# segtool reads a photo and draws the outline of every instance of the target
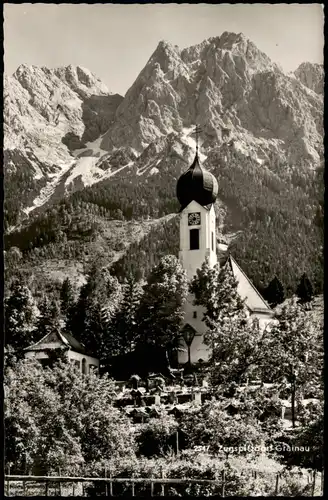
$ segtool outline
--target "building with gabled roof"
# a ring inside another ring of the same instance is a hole
[[[37,342],[24,349],[26,359],[35,359],[40,361],[45,365],[49,360],[49,352],[57,353],[62,352],[66,355],[69,361],[80,370],[82,374],[87,374],[94,370],[99,370],[99,359],[93,356],[85,347],[85,346],[68,333],[61,332],[57,330],[46,335]]]

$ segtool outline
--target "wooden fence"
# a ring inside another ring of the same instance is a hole
[[[225,497],[225,488],[226,484],[225,473],[223,469],[221,478],[216,480],[204,479],[178,478],[165,478],[162,473],[162,478],[133,478],[107,477],[81,477],[47,476],[5,475],[6,488],[5,492],[7,496],[29,496],[27,490],[27,483],[33,483],[34,488],[39,485],[38,492],[30,496],[87,496],[86,485],[100,486],[104,486],[105,490],[102,496],[116,496],[114,490],[113,484],[123,484],[128,485],[131,496],[136,496],[135,487],[138,484],[149,485],[149,492],[143,491],[142,496],[165,496],[165,486],[182,485],[186,486],[195,485],[206,485],[217,486],[220,490],[215,496]],[[315,495],[316,486],[320,488],[321,493],[319,495],[323,495],[323,472],[320,474],[321,478],[316,481],[317,474],[315,470],[307,476],[307,483],[310,484],[310,494],[307,496],[318,496],[318,493]],[[275,496],[279,495],[282,476],[280,472],[275,475]],[[160,490],[155,494],[154,489],[155,485],[160,485]],[[251,471],[253,479],[257,477],[258,471]],[[17,487],[17,483],[23,484],[21,489]],[[56,491],[51,492],[50,486]],[[64,488],[66,484],[65,492]]]

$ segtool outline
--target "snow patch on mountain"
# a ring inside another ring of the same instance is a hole
[[[65,186],[70,185],[76,177],[80,177],[80,179],[83,183],[84,186],[88,186],[94,183],[96,178],[98,180],[103,176],[104,172],[100,169],[96,167],[96,165],[98,158],[93,156],[85,156],[87,157],[82,157],[77,160],[69,176],[65,181]]]
[[[133,160],[132,162],[131,160],[130,162],[123,166],[117,169],[113,172],[111,172],[108,174],[103,177],[111,177],[115,175],[123,170],[127,168],[131,168],[134,164]]]
[[[152,168],[149,173],[149,175],[154,175],[158,173],[159,173],[159,169],[156,167],[152,167]]]
[[[73,156],[78,157],[87,152],[91,155],[100,158],[109,152],[101,148],[101,144],[103,137],[103,135],[99,136],[95,141],[90,142],[86,142],[86,146],[85,148],[77,149],[73,151]]]

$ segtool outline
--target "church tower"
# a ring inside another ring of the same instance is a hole
[[[218,192],[218,183],[214,176],[203,167],[200,163],[197,144],[196,154],[193,162],[187,171],[182,174],[177,183],[177,197],[181,205],[180,214],[180,244],[179,259],[190,281],[208,257],[209,263],[212,267],[217,263],[216,244],[216,226],[214,205]],[[193,305],[193,296],[190,295],[185,305],[185,323],[182,333],[186,339],[186,345],[191,344],[188,348],[188,352],[179,352],[179,363],[195,362],[200,359],[207,360],[209,355],[208,347],[203,344],[203,338],[206,328],[203,318],[203,308]]]

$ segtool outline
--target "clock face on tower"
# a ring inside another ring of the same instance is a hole
[[[201,216],[200,212],[195,212],[193,213],[189,213],[188,216],[188,224],[189,226],[200,225],[201,221]]]

